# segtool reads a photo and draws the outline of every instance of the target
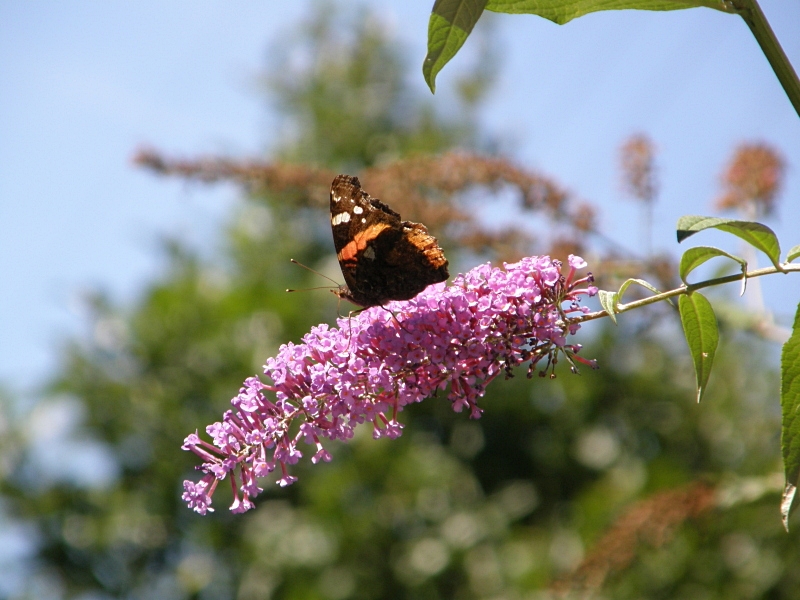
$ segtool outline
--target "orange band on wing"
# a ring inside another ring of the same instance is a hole
[[[386,223],[377,223],[358,233],[338,254],[339,261],[349,261],[355,258],[359,251],[363,251],[371,241],[372,241],[385,229],[391,226]]]

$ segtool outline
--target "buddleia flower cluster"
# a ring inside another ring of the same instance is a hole
[[[581,257],[569,256],[567,273],[562,272],[562,263],[547,256],[533,257],[495,269],[486,263],[454,278],[451,284],[432,285],[410,301],[389,303],[338,321],[339,328],[317,325],[297,344],[285,344],[264,366],[264,378],[249,377],[221,420],[205,428],[211,443],[194,433],[187,437],[182,449],[194,452],[204,462],[197,468],[205,474],[199,482],[185,481],[183,499],[200,515],[211,510],[212,495],[220,481],[229,478],[234,498],[231,510],[238,514],[254,507],[252,499],[262,491],[257,480],[277,471],[277,484],[285,487],[297,481],[288,468],[299,461],[308,445],[312,450],[311,463],[332,460],[322,441],[351,439],[357,425],[370,424],[375,438],[400,436],[403,428],[397,417],[405,406],[435,395],[445,396],[456,412],[469,411],[470,417],[479,418],[483,410],[477,405],[488,384],[500,374],[511,375],[513,368],[528,362],[528,374],[552,375],[557,360],[563,356],[575,371],[579,362],[595,368],[596,363],[577,356],[581,345],[567,343],[567,336],[576,333],[580,326],[569,317],[589,310],[579,303],[583,296],[596,294],[591,273],[579,279],[576,272],[588,266]]]

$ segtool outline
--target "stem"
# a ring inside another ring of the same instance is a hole
[[[732,0],[732,4],[739,15],[744,19],[760,46],[796,111],[800,117],[800,81],[795,71],[784,52],[759,5],[757,0]]]
[[[778,273],[800,272],[800,264],[783,263],[780,269],[773,266],[742,273],[712,279],[692,284],[684,284],[678,288],[626,304],[617,304],[615,314],[617,314],[678,296],[690,293],[704,288],[756,277]],[[571,318],[568,322],[579,323],[609,316],[608,311],[602,310]]]

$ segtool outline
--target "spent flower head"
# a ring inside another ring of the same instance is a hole
[[[658,191],[658,185],[656,177],[655,156],[655,148],[653,143],[647,135],[639,134],[631,137],[623,145],[620,152],[624,189],[634,198],[645,203],[651,203],[655,201]]]
[[[753,219],[773,213],[776,198],[779,194],[782,186],[785,172],[785,163],[778,151],[765,143],[747,143],[739,145],[722,177],[722,182],[724,189],[723,195],[716,200],[715,207],[722,210],[731,209],[744,210],[747,218]]]
[[[583,259],[570,255],[568,271],[562,273],[562,264],[546,256],[525,258],[502,269],[485,264],[453,279],[452,285],[434,284],[409,301],[373,307],[347,319],[339,319],[339,329],[324,324],[312,328],[299,344],[285,344],[264,366],[265,381],[257,377],[248,378],[221,421],[205,428],[213,443],[206,442],[195,433],[187,437],[182,448],[193,452],[204,461],[198,468],[206,474],[199,482],[185,481],[183,499],[200,515],[210,511],[211,499],[218,482],[229,476],[233,492],[232,512],[245,512],[254,506],[251,499],[262,491],[256,480],[279,469],[278,484],[285,487],[297,480],[287,469],[302,457],[301,441],[313,447],[312,463],[332,460],[321,440],[350,440],[357,425],[370,422],[374,437],[397,438],[404,427],[396,418],[407,404],[421,401],[445,389],[454,411],[468,410],[472,419],[482,416],[477,402],[490,382],[501,373],[511,377],[513,367],[529,362],[529,378],[541,363],[540,376],[552,375],[560,354],[576,372],[576,361],[596,368],[596,363],[577,356],[580,346],[567,344],[567,335],[576,333],[580,325],[570,322],[569,315],[589,310],[580,304],[581,296],[596,294],[591,273],[579,279],[575,272],[588,266]]]

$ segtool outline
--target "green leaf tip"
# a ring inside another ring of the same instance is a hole
[[[696,292],[679,297],[679,312],[685,336],[693,361],[696,375],[697,401],[701,401],[706,389],[719,339],[718,326],[715,315],[710,303],[702,294]]]
[[[788,529],[788,522],[797,485],[800,478],[800,305],[798,305],[790,338],[783,346],[781,354],[781,388],[780,392],[782,413],[781,436],[781,446],[784,464],[786,487],[781,505],[781,513],[784,525]]]
[[[439,72],[459,50],[464,43],[482,14],[488,0],[436,0],[429,20],[428,37],[428,51],[423,64],[423,76],[432,93],[435,93],[435,78]]]

